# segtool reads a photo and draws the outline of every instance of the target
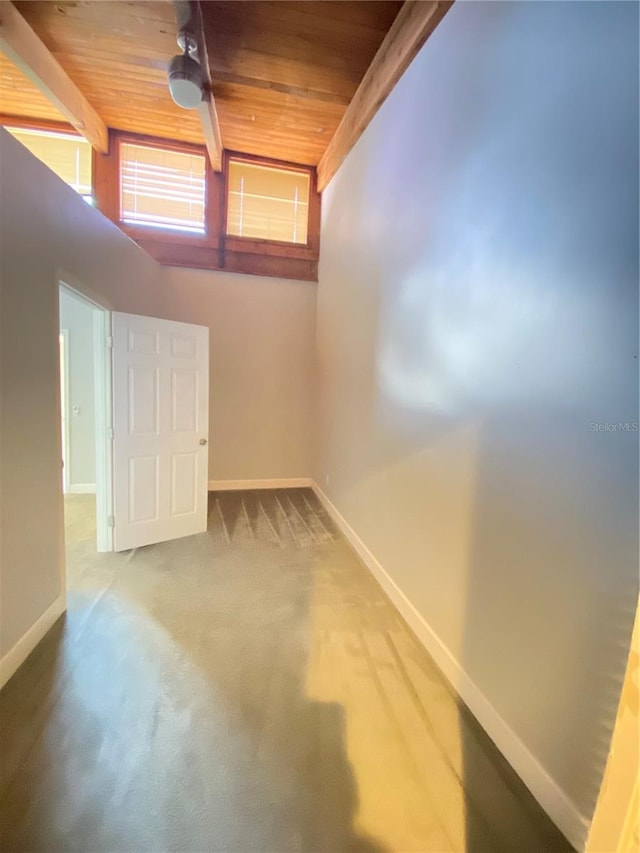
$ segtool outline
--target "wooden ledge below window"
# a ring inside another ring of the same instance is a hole
[[[242,252],[228,247],[218,248],[207,245],[194,245],[141,236],[138,228],[136,235],[130,234],[137,244],[162,265],[175,266],[290,279],[314,282],[318,282],[318,263],[317,259]]]

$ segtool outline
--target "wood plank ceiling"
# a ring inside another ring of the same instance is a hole
[[[395,0],[316,2],[234,0],[230,2],[201,2],[213,92],[225,148],[303,164],[317,165],[365,73],[401,7]],[[171,0],[145,2],[30,0],[14,4],[108,127],[189,142],[205,142],[197,112],[179,109],[171,100],[166,83],[166,65],[177,51],[175,10]],[[0,56],[0,112],[7,115],[60,120],[61,116],[7,58]]]

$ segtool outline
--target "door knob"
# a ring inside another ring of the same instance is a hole
[[[207,445],[207,439],[203,438],[201,438],[199,442],[200,445],[202,446]]]

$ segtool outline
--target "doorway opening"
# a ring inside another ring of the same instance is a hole
[[[75,495],[88,496],[84,508],[95,505],[95,537],[92,531],[85,538],[95,538],[97,551],[122,551],[203,532],[207,529],[208,485],[209,350],[208,328],[164,319],[109,311],[60,281],[61,386],[60,390],[64,464],[63,485],[66,505]]]
[[[111,423],[110,375],[111,367],[108,348],[110,313],[65,283],[60,282],[59,293],[60,389],[62,449],[62,485],[65,498],[65,513],[73,501],[86,504],[85,509],[95,516],[95,545],[97,551],[112,551],[112,540],[109,522],[111,514],[111,444],[109,438]]]

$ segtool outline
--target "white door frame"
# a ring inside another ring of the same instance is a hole
[[[60,276],[59,287],[85,303],[93,309],[94,393],[95,408],[96,482],[96,543],[98,552],[113,551],[112,518],[112,425],[111,326],[111,312],[76,288],[69,284],[66,276]]]
[[[61,380],[60,387],[61,409],[63,418],[62,441],[62,455],[63,467],[62,474],[63,492],[66,494],[69,490],[69,466],[70,462],[69,457],[70,437],[69,414],[69,337],[67,329],[60,328],[59,332],[60,348],[60,364]]]
[[[97,552],[113,551],[113,450],[112,403],[111,312],[102,309],[94,308],[93,320],[94,342],[95,424],[96,460],[96,516]]]

